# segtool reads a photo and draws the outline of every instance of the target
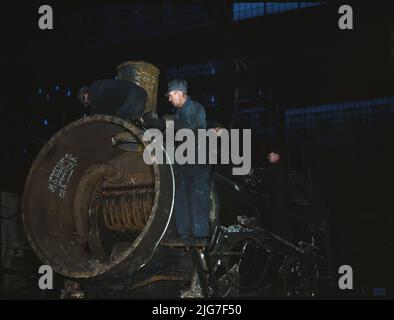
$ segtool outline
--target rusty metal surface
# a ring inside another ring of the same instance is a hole
[[[144,88],[147,92],[148,98],[145,107],[145,112],[156,111],[157,99],[158,87],[159,73],[159,69],[153,65],[149,63],[142,61],[127,61],[117,66],[118,74],[119,78],[130,81]],[[119,69],[126,65],[132,66],[133,72],[131,78],[122,78],[119,74]]]
[[[104,215],[105,225],[111,230],[124,232],[125,230],[142,231],[149,217],[154,194],[151,186],[137,188],[133,187],[129,189],[116,190],[103,190],[93,205],[97,213],[101,210],[103,217]]]
[[[152,276],[137,283],[130,287],[130,290],[134,290],[141,287],[149,285],[155,282],[162,281],[186,281],[185,277],[180,276],[168,275],[154,275],[156,276]]]
[[[111,116],[95,115],[74,122],[62,129],[45,145],[31,167],[25,187],[23,199],[23,218],[26,234],[29,242],[38,256],[43,262],[52,266],[54,270],[66,276],[77,278],[86,278],[109,275],[138,267],[146,262],[154,252],[172,213],[173,205],[173,174],[171,165],[146,165],[142,159],[142,152],[128,152],[112,145],[111,137],[123,131],[131,132],[143,148],[147,143],[142,141],[143,130],[132,124]],[[135,235],[132,242],[110,243],[114,250],[109,256],[102,255],[105,251],[104,234],[126,231],[133,231]]]

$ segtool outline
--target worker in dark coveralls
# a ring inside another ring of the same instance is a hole
[[[205,245],[209,236],[209,208],[210,176],[210,168],[208,164],[175,164],[176,172],[175,210],[176,226],[177,233],[179,237],[174,239],[169,239],[168,242],[181,243],[193,245]],[[175,131],[183,128],[187,128],[193,130],[197,141],[197,129],[206,129],[207,125],[206,116],[204,108],[200,103],[194,101],[187,94],[187,81],[180,79],[169,81],[168,90],[166,95],[173,106],[177,109],[174,121]],[[144,124],[159,127],[163,130],[166,127],[161,120],[161,125],[153,124],[160,122],[148,116],[144,116],[142,120]],[[196,160],[198,149],[197,145],[196,154]]]
[[[147,98],[147,93],[145,89],[129,81],[114,79],[101,79],[103,80],[98,80],[89,85],[84,87],[79,90],[78,97],[82,104],[86,107],[90,106],[90,110],[92,114],[103,114],[116,116],[128,121],[133,121],[134,119],[138,119],[143,115]]]
[[[264,177],[270,193],[272,197],[273,211],[273,232],[286,240],[295,243],[295,230],[291,216],[291,204],[290,193],[289,170],[283,158],[283,151],[278,147],[273,147],[268,153],[267,158],[269,165],[265,173]]]

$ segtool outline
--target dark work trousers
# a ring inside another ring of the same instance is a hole
[[[176,226],[178,235],[182,236],[205,237],[209,237],[209,212],[210,206],[209,202],[210,186],[210,166],[206,165],[188,164],[182,165],[176,164],[176,177],[175,210]]]
[[[279,236],[290,242],[294,243],[296,239],[295,240],[294,227],[294,223],[292,220],[290,207],[288,203],[288,196],[285,191],[280,191],[276,190],[273,195],[273,205],[274,209],[273,226],[273,231]]]
[[[291,217],[291,210],[289,186],[289,172],[287,168],[284,164],[278,163],[269,167],[266,173],[266,182],[272,197],[273,213],[273,232],[288,241],[293,242],[295,241],[295,229],[294,222]]]

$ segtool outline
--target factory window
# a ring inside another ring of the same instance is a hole
[[[252,88],[238,88],[238,98],[234,101],[237,105],[237,109],[235,123],[236,127],[245,128],[252,128],[256,134],[270,134],[274,133],[274,115],[271,108],[265,106],[270,104],[271,97],[268,89],[266,90],[259,87],[254,87]]]
[[[298,108],[287,109],[285,112],[285,129],[288,140],[311,145],[320,146],[326,146],[338,143],[347,143],[352,141],[352,133],[358,129],[362,130],[369,127],[377,126],[385,121],[389,122],[394,120],[394,97],[377,98],[377,99],[354,101],[332,104],[328,104]],[[275,131],[275,119],[273,109],[260,106],[265,103],[251,98],[253,91],[244,89],[239,91],[239,107],[237,111],[235,126],[242,128],[253,128],[254,132],[264,135],[272,135]],[[240,107],[244,103],[244,108]]]
[[[284,3],[276,2],[238,2],[233,4],[233,20],[236,21],[252,18],[265,15],[277,14],[283,12],[287,11],[300,9],[325,4],[325,2],[282,2]]]
[[[166,73],[166,80],[178,78],[187,79],[199,76],[209,76],[214,75],[223,71],[223,67],[224,65],[223,61],[208,61],[208,62],[197,64],[184,65],[184,66],[169,68]]]
[[[394,121],[394,97],[386,97],[375,99],[345,102],[343,103],[322,105],[291,109],[286,110],[285,115],[285,127],[287,135],[290,140],[303,141],[307,143],[323,145],[344,141],[349,138],[354,130],[375,126],[385,121]]]
[[[53,101],[62,96],[72,97],[71,96],[72,92],[70,86],[57,84],[58,85],[50,86],[47,88],[38,88],[36,92],[37,92],[37,95],[30,95],[27,99],[28,102],[31,103],[35,101]]]
[[[257,3],[244,3],[240,2],[242,3],[234,3],[233,6],[233,19],[234,21],[241,20],[264,15],[265,11],[264,9],[265,9],[264,3],[261,2]]]
[[[238,104],[238,109],[260,107],[267,104],[270,99],[270,95],[268,90],[263,90],[262,88],[256,87],[254,88],[239,88],[238,93],[238,100],[237,98],[235,102]]]
[[[192,98],[197,101],[201,103],[205,108],[218,107],[221,103],[221,97],[218,93],[214,92],[206,92],[202,93],[198,93],[194,94]]]
[[[274,132],[275,125],[274,120],[274,116],[272,112],[269,108],[263,107],[248,108],[239,109],[236,114],[236,119],[235,123],[236,127],[243,128],[252,128],[256,133],[261,134],[270,134]]]

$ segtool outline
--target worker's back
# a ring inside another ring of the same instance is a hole
[[[89,95],[91,110],[91,114],[105,114],[117,116],[129,121],[141,117],[144,112],[145,105],[147,98],[147,93],[143,88],[129,81],[108,79],[94,81],[89,87]]]

